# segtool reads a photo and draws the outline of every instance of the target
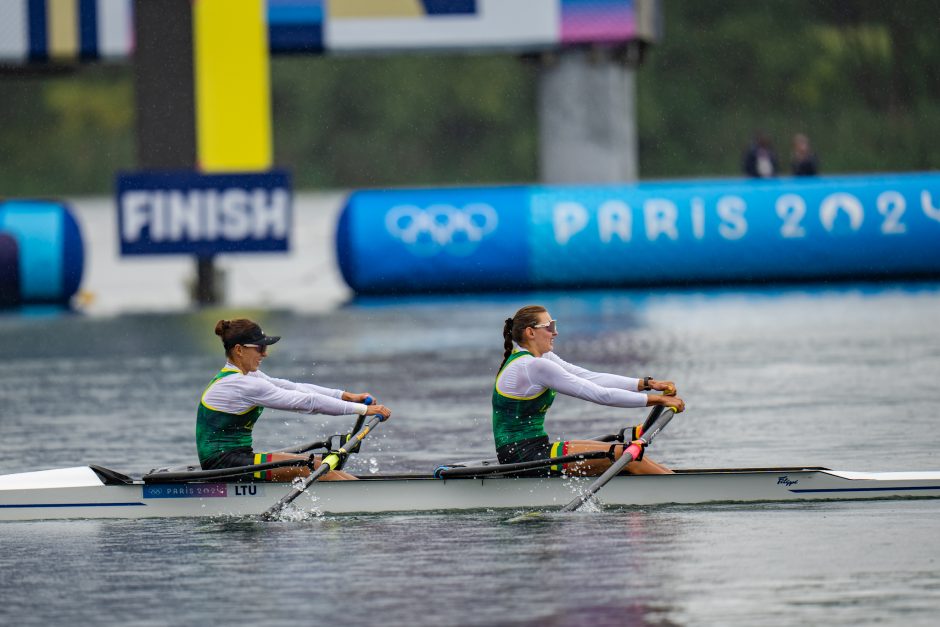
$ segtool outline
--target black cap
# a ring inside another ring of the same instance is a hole
[[[230,338],[228,342],[225,342],[225,347],[227,351],[236,345],[254,344],[255,345],[270,345],[277,342],[282,338],[279,336],[269,336],[265,335],[260,326],[255,324],[240,335]]]

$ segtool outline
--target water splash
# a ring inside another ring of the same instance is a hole
[[[278,522],[303,522],[315,519],[323,516],[322,512],[315,508],[311,509],[307,509],[290,504],[279,511],[273,519]]]

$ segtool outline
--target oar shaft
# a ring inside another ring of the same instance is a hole
[[[650,429],[654,423],[658,420],[664,410],[664,406],[658,405],[652,409],[644,423],[642,427],[642,431],[641,436],[646,434]]]
[[[375,415],[361,430],[348,440],[340,449],[323,457],[318,468],[310,473],[299,486],[293,486],[289,492],[263,514],[264,517],[269,517],[277,513],[308,489],[311,484],[336,468],[344,457],[348,455],[351,450],[364,439],[375,426],[384,419],[381,415]]]
[[[579,508],[607,483],[640,455],[642,448],[635,444],[631,444],[625,448],[620,458],[612,464],[610,468],[601,475],[589,486],[587,490],[563,507],[561,511],[568,512],[573,511]],[[642,434],[640,440],[648,446],[655,437],[668,423],[676,412],[671,408],[663,412],[661,407],[656,407],[661,410],[650,427],[647,433]]]

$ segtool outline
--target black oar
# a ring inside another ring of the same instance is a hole
[[[626,465],[634,461],[642,451],[642,446],[631,444],[625,448],[622,456],[591,484],[586,491],[578,496],[562,508],[561,511],[568,512],[576,510],[624,469]],[[639,440],[648,446],[657,434],[665,427],[675,414],[675,410],[671,408],[664,411],[662,406],[657,406],[651,414],[656,413],[656,408],[660,411],[651,426],[641,434]]]
[[[285,507],[293,501],[313,483],[337,467],[350,453],[369,433],[378,423],[386,419],[381,415],[376,415],[366,424],[363,429],[347,440],[343,447],[325,456],[317,469],[304,478],[301,484],[293,486],[290,492],[283,497],[274,505],[261,515],[266,519],[271,519]]]

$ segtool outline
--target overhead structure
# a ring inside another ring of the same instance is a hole
[[[279,234],[290,220],[288,173],[273,171],[269,59],[270,53],[373,54],[503,51],[540,60],[538,98],[540,179],[547,183],[625,183],[637,179],[634,69],[660,32],[660,0],[238,0],[6,0],[0,4],[0,65],[8,67],[54,67],[95,60],[118,61],[134,56],[138,171],[118,177],[117,196],[122,254],[152,254],[198,250],[195,302],[208,305],[221,300],[212,257],[221,252],[286,250],[289,242]],[[273,216],[269,231],[254,229],[251,241],[209,237],[220,216]]]
[[[193,53],[185,39],[189,36],[199,52],[196,57],[197,112],[212,108],[214,115],[201,115],[195,127],[201,142],[212,137],[197,163],[210,171],[218,161],[238,161],[246,150],[259,155],[270,149],[270,139],[255,120],[268,119],[267,63],[256,52],[260,41],[273,54],[299,54],[503,51],[534,56],[540,60],[538,100],[540,179],[547,183],[630,182],[638,178],[634,72],[648,46],[660,39],[662,27],[660,0],[277,0],[215,3],[210,0],[189,3],[196,22],[183,14],[187,10],[171,0],[8,0],[0,6],[0,62],[17,63],[122,58],[132,53],[136,22],[137,63],[150,54],[144,48],[150,40],[161,47],[157,58],[182,60]],[[138,82],[139,114],[149,116],[143,109],[172,107],[166,99],[194,97],[192,89],[178,80],[171,91],[161,91],[159,100]],[[248,112],[248,125],[237,134],[225,134],[229,119]],[[212,106],[214,96],[237,90],[242,97],[228,100],[231,110]],[[198,55],[218,64],[209,76]],[[237,68],[239,81],[229,81],[232,68]],[[149,35],[138,27],[146,22]]]

